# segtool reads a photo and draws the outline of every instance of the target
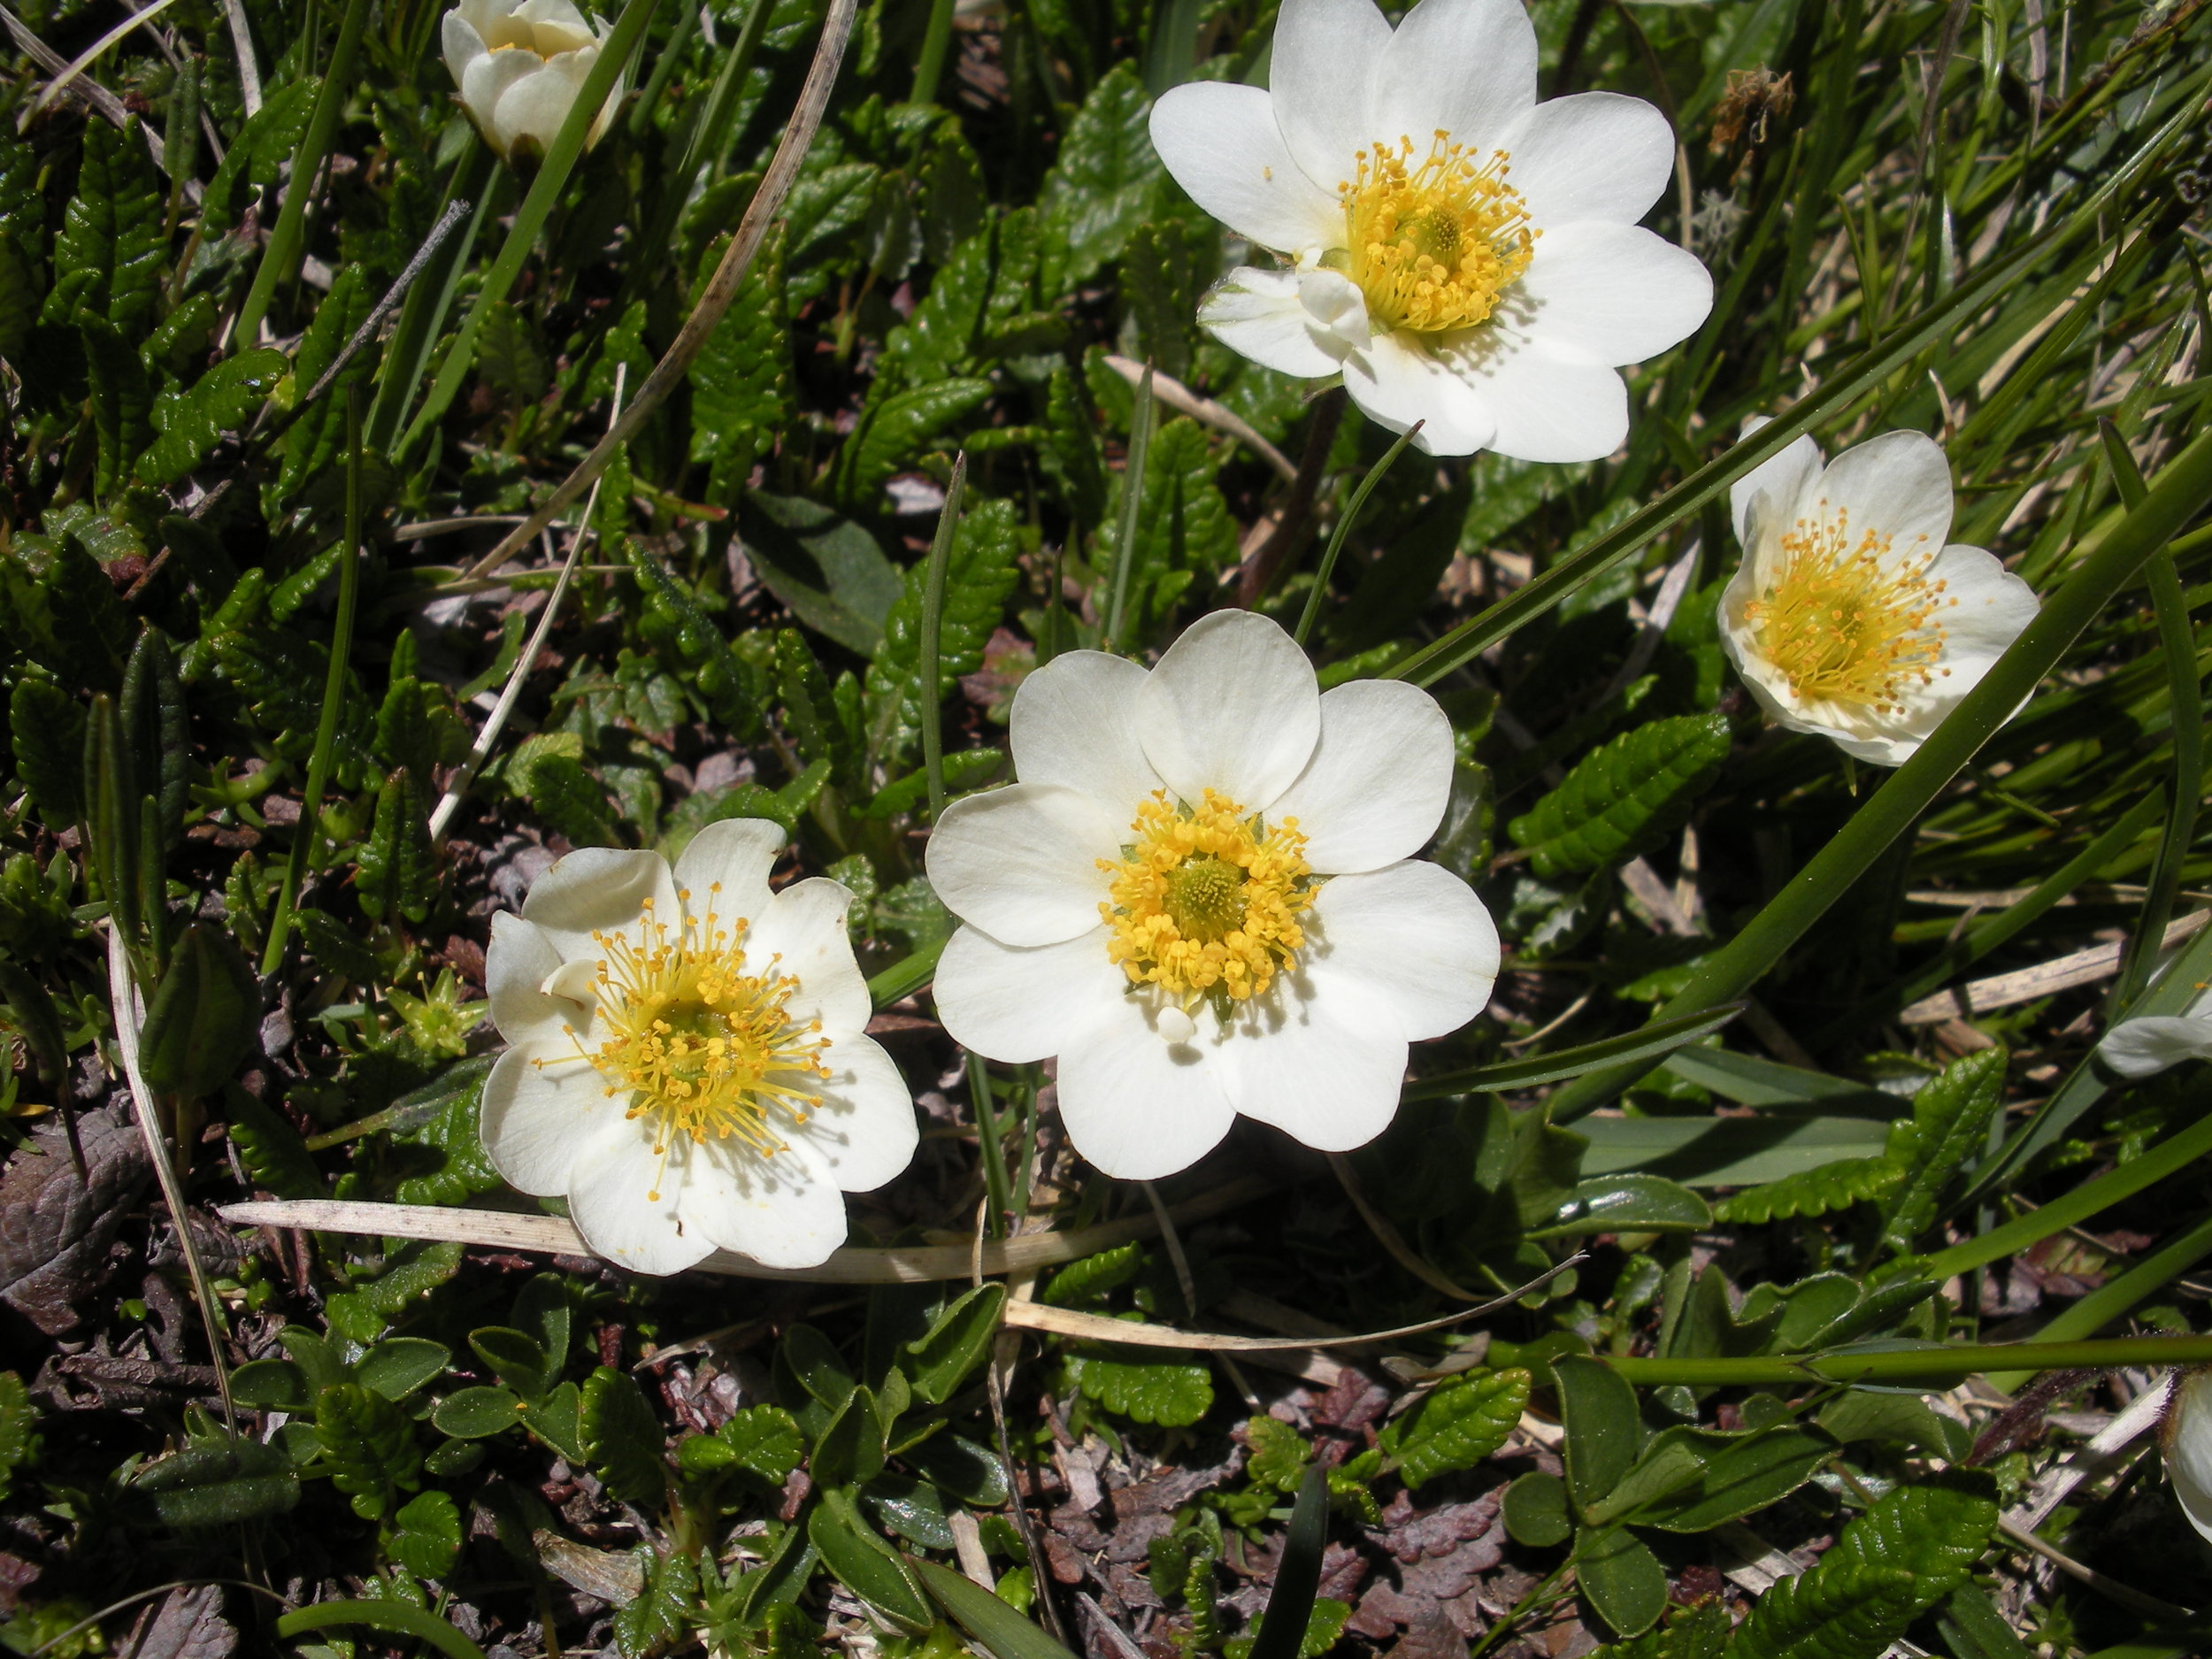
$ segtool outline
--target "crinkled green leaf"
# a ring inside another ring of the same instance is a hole
[[[245,351],[214,366],[182,392],[165,393],[152,406],[152,423],[160,434],[136,459],[135,474],[146,483],[162,488],[180,480],[212,450],[225,433],[243,429],[283,379],[288,366],[283,354],[268,348]]]
[[[1019,535],[1011,503],[985,500],[963,513],[949,560],[940,643],[939,698],[949,693],[956,679],[979,667],[986,644],[1018,578]],[[925,566],[918,564],[908,571],[904,590],[887,618],[884,642],[867,675],[865,703],[871,750],[881,761],[905,755],[918,732],[921,712],[918,660]]]
[[[616,1495],[636,1504],[658,1503],[664,1494],[667,1477],[663,1432],[636,1381],[626,1373],[601,1365],[582,1386],[580,1422],[584,1446],[594,1470]]]
[[[1633,729],[1586,756],[1530,812],[1512,820],[1508,828],[1517,844],[1528,851],[1534,872],[1547,879],[1574,872],[1594,870],[1622,861],[1678,826],[1698,797],[1711,785],[1730,749],[1730,727],[1726,718],[1714,713],[1656,720]]]
[[[1532,1378],[1525,1370],[1513,1369],[1496,1371],[1475,1371],[1446,1379],[1384,1429],[1379,1444],[1410,1489],[1443,1474],[1476,1466],[1501,1448],[1509,1437],[1526,1407]]]

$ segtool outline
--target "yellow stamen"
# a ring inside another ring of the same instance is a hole
[[[1358,154],[1356,176],[1338,186],[1347,220],[1348,273],[1363,290],[1371,319],[1382,326],[1420,333],[1438,333],[1476,326],[1489,319],[1502,291],[1528,268],[1538,231],[1530,226],[1523,196],[1505,182],[1509,158],[1503,150],[1479,159],[1440,129],[1433,134],[1430,155],[1416,164],[1412,140],[1403,136],[1395,150],[1381,142]]]
[[[1784,677],[1799,700],[1856,705],[1877,713],[1898,713],[1911,682],[1925,685],[1951,671],[1939,665],[1947,631],[1934,618],[1958,601],[1947,594],[1947,581],[1927,580],[1936,554],[1892,557],[1892,535],[1869,531],[1853,541],[1847,509],[1826,510],[1815,520],[1801,518],[1780,539],[1778,570],[1744,610],[1761,655]]]
[[[1240,1002],[1263,993],[1306,941],[1296,918],[1312,903],[1312,883],[1295,818],[1271,828],[1209,788],[1197,809],[1171,805],[1164,790],[1141,805],[1133,826],[1137,838],[1118,860],[1099,861],[1113,879],[1101,912],[1111,930],[1108,954],[1134,985],[1154,984],[1187,1009],[1212,995]]]
[[[748,972],[744,941],[749,924],[741,918],[724,924],[710,899],[703,916],[684,909],[677,929],[656,920],[649,899],[638,926],[623,934],[592,933],[602,952],[595,982],[599,1017],[610,1033],[592,1049],[577,1041],[578,1055],[601,1072],[609,1099],[628,1094],[627,1118],[649,1118],[654,1150],[663,1167],[674,1140],[687,1135],[695,1144],[734,1138],[759,1157],[771,1158],[787,1148],[771,1124],[777,1113],[801,1125],[820,1102],[818,1082],[830,1075],[819,1020],[795,1023],[786,1010],[797,979],[774,973],[774,957],[761,972]]]

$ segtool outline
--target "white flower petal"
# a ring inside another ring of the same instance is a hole
[[[522,918],[545,930],[564,958],[602,956],[591,935],[594,930],[614,933],[635,926],[646,900],[650,900],[657,916],[673,928],[681,912],[667,862],[656,852],[583,848],[565,856],[537,878],[523,904]]]
[[[764,819],[728,819],[706,826],[691,840],[674,866],[675,886],[692,895],[687,902],[690,913],[703,917],[710,904],[723,919],[757,918],[771,903],[770,873],[790,838],[780,825]]]
[[[1155,1031],[1148,1006],[1138,998],[1123,997],[1110,1008],[1107,1018],[1071,1041],[1058,1056],[1057,1079],[1058,1108],[1071,1142],[1083,1156],[1108,1175],[1127,1179],[1156,1179],[1187,1168],[1213,1148],[1227,1133],[1235,1114],[1224,1087],[1217,1055],[1210,1039],[1171,1045]]]
[[[1392,37],[1390,27],[1371,0],[1294,0],[1281,9],[1270,56],[1270,84],[1281,136],[1293,157],[1313,182],[1326,192],[1352,179],[1356,152],[1374,142],[1373,91]]]
[[[793,1141],[807,1143],[812,1156],[839,1189],[857,1192],[879,1188],[907,1169],[918,1144],[918,1129],[910,1093],[895,1064],[875,1041],[859,1033],[837,1036],[823,1056],[832,1075],[817,1085],[822,1101],[803,1125],[784,1130]]]
[[[849,1229],[843,1194],[810,1145],[798,1141],[766,1162],[727,1141],[694,1148],[686,1171],[681,1210],[688,1230],[715,1247],[742,1255],[765,1266],[786,1270],[817,1267],[844,1244]]]
[[[511,47],[502,50],[492,50],[465,63],[459,84],[462,102],[486,138],[504,154],[505,143],[497,134],[496,112],[498,104],[511,88],[527,77],[542,72],[542,65],[534,53]]]
[[[1440,819],[1450,793],[1455,757],[1450,724],[1432,696],[1399,681],[1355,680],[1322,695],[1320,740],[1305,771],[1268,812],[1271,823],[1294,816],[1307,841],[1304,856],[1311,870],[1328,874],[1370,870],[1408,857],[1428,841]]]
[[[1017,774],[1023,783],[1064,785],[1090,796],[1111,821],[1134,823],[1137,805],[1164,786],[1144,755],[1137,724],[1138,695],[1148,675],[1141,664],[1109,653],[1083,650],[1063,653],[1021,681],[1010,714],[1010,747]]]
[[[560,66],[549,63],[517,81],[498,99],[492,111],[493,139],[503,153],[513,153],[518,145],[534,146],[540,154],[548,153],[575,98],[575,84]]]
[[[1466,455],[1492,446],[1497,423],[1489,403],[1476,388],[1471,373],[1403,335],[1392,333],[1376,335],[1364,349],[1347,359],[1343,366],[1344,384],[1354,403],[1378,424],[1393,432],[1403,433],[1424,422],[1413,447],[1436,457]]]
[[[1286,630],[1270,619],[1248,611],[1223,610],[1198,619],[1169,648],[1139,693],[1139,721],[1147,757],[1174,794],[1194,807],[1210,787],[1250,812],[1266,810],[1305,768],[1320,734],[1319,694],[1310,663]],[[1045,942],[1011,938],[986,923],[987,928],[1007,943]]]
[[[2096,1048],[2097,1057],[2121,1077],[2131,1079],[2144,1079],[2190,1060],[2212,1058],[2212,1018],[2183,1017],[2143,1016],[2122,1022],[2107,1034]]]
[[[746,970],[752,974],[795,975],[799,979],[786,1005],[787,1016],[796,1024],[818,1019],[833,1037],[858,1033],[865,1027],[872,1012],[872,1000],[856,958],[845,920],[854,896],[843,885],[826,878],[810,878],[783,888],[755,919],[745,941]]]
[[[2164,1461],[2177,1497],[2190,1525],[2208,1541],[2212,1541],[2212,1373],[2186,1368],[2174,1371],[2160,1435]]]
[[[487,1154],[503,1179],[520,1191],[541,1196],[565,1194],[583,1146],[624,1124],[628,1102],[608,1096],[604,1079],[568,1044],[549,1042],[516,1045],[501,1056],[485,1082],[480,1108],[480,1132]]]
[[[955,914],[1009,945],[1029,946],[1058,943],[1096,928],[1109,883],[1098,862],[1118,858],[1126,827],[1110,818],[1090,796],[1063,785],[1020,783],[951,803],[929,840],[926,853],[926,873],[938,896]]]
[[[488,42],[490,35],[499,20],[508,16],[514,8],[515,0],[458,0],[456,10],[480,38]]]
[[[510,1045],[530,1041],[558,1043],[564,1024],[587,1025],[594,1002],[580,1002],[548,995],[542,987],[563,966],[563,959],[550,937],[536,926],[511,913],[500,912],[493,916],[489,946],[485,954],[485,983],[493,1025]]]
[[[1801,492],[1824,470],[1824,461],[1819,448],[1809,435],[1802,435],[1737,480],[1731,487],[1732,518],[1740,543],[1749,552],[1755,545],[1778,535],[1793,520]],[[1745,422],[1740,437],[1748,438],[1770,422],[1768,417],[1755,415]],[[1755,505],[1763,495],[1767,503],[1755,513]]]
[[[1386,1011],[1357,988],[1333,984],[1322,995],[1302,998],[1286,987],[1263,1007],[1247,1003],[1218,1054],[1234,1106],[1242,1114],[1280,1129],[1310,1148],[1329,1152],[1348,1151],[1371,1141],[1388,1125],[1399,1103],[1409,1048]]]
[[[581,1148],[568,1195],[571,1218],[589,1248],[631,1271],[663,1277],[692,1267],[711,1252],[716,1242],[697,1225],[686,1225],[681,1210],[690,1154],[701,1152],[686,1138],[671,1146],[664,1166],[641,1124],[630,1125],[637,1133],[606,1135]]]
[[[1107,956],[1108,930],[1101,925],[1069,941],[1018,949],[1002,944],[975,927],[961,927],[948,941],[934,974],[933,997],[947,1033],[964,1048],[1005,1064],[1032,1063],[1058,1055],[1080,1033],[1107,1018],[1125,995],[1127,977]]]
[[[1641,362],[1694,334],[1710,312],[1714,295],[1711,278],[1702,263],[1683,250],[1637,226],[1593,221],[1547,228],[1517,288],[1512,310],[1515,329],[1557,356],[1606,368]]]
[[[1595,220],[1631,226],[1641,219],[1661,196],[1673,171],[1675,138],[1662,112],[1642,99],[1594,90],[1547,101],[1524,114],[1502,142],[1510,156],[1508,182],[1524,197],[1531,222],[1545,230],[1538,250],[1562,226]]]
[[[1291,254],[1331,246],[1343,234],[1343,218],[1333,191],[1306,176],[1282,140],[1270,94],[1257,88],[1210,81],[1187,83],[1167,91],[1154,106],[1148,122],[1153,144],[1169,173],[1202,209],[1259,246]]]
[[[1210,289],[1201,303],[1197,320],[1226,346],[1265,367],[1299,378],[1319,378],[1336,374],[1356,342],[1366,338],[1364,300],[1350,280],[1333,271],[1291,272],[1238,267]]]
[[[1818,506],[1824,503],[1828,513],[1847,512],[1853,540],[1869,532],[1891,538],[1891,557],[1921,558],[1945,545],[1954,509],[1950,469],[1941,447],[1920,432],[1896,431],[1882,434],[1839,455],[1818,479],[1801,492],[1795,516],[1812,519]]]
[[[1537,65],[1536,33],[1520,0],[1420,0],[1396,27],[1375,83],[1375,129],[1362,137],[1394,145],[1409,136],[1416,157],[1426,156],[1433,133],[1443,130],[1453,142],[1479,153],[1497,149],[1535,103]]]
[[[1366,873],[1339,877],[1323,886],[1310,913],[1309,944],[1299,961],[1319,998],[1363,995],[1372,997],[1405,1038],[1415,1041],[1448,1034],[1472,1018],[1486,1004],[1502,961],[1498,933],[1485,907],[1465,883],[1434,863],[1409,861]]]
[[[1943,664],[1953,671],[1947,689],[1955,700],[1963,696],[2037,616],[2040,603],[2032,588],[1985,549],[1953,543],[1945,548],[1927,573],[1930,580],[1946,584],[1946,596],[1955,602],[1937,616],[1946,633]]]
[[[1533,341],[1514,349],[1502,339],[1496,348],[1468,360],[1473,388],[1491,411],[1496,427],[1487,447],[1502,455],[1525,461],[1555,463],[1599,459],[1613,453],[1625,439],[1629,422],[1626,385],[1615,369],[1560,357]]]
[[[477,58],[484,56],[488,49],[480,35],[460,10],[446,12],[442,20],[442,42],[444,59],[457,88],[464,84],[468,65]]]

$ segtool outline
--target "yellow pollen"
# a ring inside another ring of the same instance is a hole
[[[1312,902],[1312,880],[1295,818],[1271,827],[1210,788],[1196,809],[1171,804],[1164,790],[1141,804],[1121,859],[1099,861],[1112,878],[1109,899],[1099,907],[1111,931],[1108,953],[1133,985],[1155,984],[1187,1010],[1202,999],[1243,1001],[1264,992],[1306,941],[1297,918]]]
[[[1927,580],[1935,553],[1893,558],[1891,535],[1870,531],[1853,540],[1847,510],[1838,509],[1811,522],[1801,518],[1780,539],[1779,569],[1744,610],[1761,654],[1782,674],[1799,700],[1856,705],[1877,713],[1896,714],[1911,683],[1928,684],[1939,674],[1947,634],[1937,616],[1959,602],[1947,594],[1947,581]]]
[[[775,972],[773,957],[761,972],[748,972],[744,941],[749,925],[741,918],[726,923],[711,909],[698,916],[686,909],[677,929],[656,919],[649,899],[638,926],[623,933],[591,935],[602,952],[596,979],[598,1014],[608,1035],[588,1048],[565,1026],[580,1058],[600,1072],[607,1098],[629,1097],[626,1118],[649,1119],[653,1149],[663,1168],[673,1141],[684,1136],[699,1144],[733,1138],[762,1159],[787,1149],[772,1124],[778,1114],[801,1125],[820,1101],[818,1082],[830,1075],[819,1020],[795,1021],[786,1008],[798,980]],[[657,1182],[648,1201],[660,1201]]]
[[[1439,129],[1426,157],[1417,161],[1409,136],[1394,148],[1381,142],[1358,153],[1356,177],[1338,186],[1347,220],[1348,274],[1363,290],[1371,319],[1382,326],[1425,334],[1470,328],[1489,320],[1502,291],[1526,271],[1539,232],[1530,225],[1523,196],[1506,182],[1508,156],[1502,150],[1479,158]]]

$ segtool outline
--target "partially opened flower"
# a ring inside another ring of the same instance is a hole
[[[939,896],[963,920],[938,965],[934,996],[949,1033],[976,1053],[1010,1063],[1057,1057],[1058,1108],[1076,1149],[1110,1175],[1148,1179],[1185,1168],[1218,1143],[1240,1111],[1324,1150],[1348,1150],[1379,1134],[1395,1112],[1410,1041],[1448,1033],[1483,1008],[1500,964],[1498,935],[1482,904],[1455,875],[1411,857],[1436,830],[1452,784],[1453,736],[1433,698],[1399,682],[1357,680],[1321,694],[1303,653],[1278,625],[1251,613],[1225,611],[1194,623],[1149,672],[1129,660],[1088,650],[1062,655],[1025,680],[1010,711],[1010,741],[1019,782],[953,803],[930,840],[927,872]]]
[[[2188,1521],[2208,1541],[2212,1541],[2212,1368],[2194,1367],[2174,1373],[2160,1422],[2160,1440],[2168,1473]]]
[[[1949,471],[1941,448],[1923,434],[1885,433],[1826,463],[1810,437],[1801,437],[1734,484],[1731,508],[1745,557],[1720,602],[1723,644],[1758,703],[1785,727],[1831,737],[1853,757],[1882,765],[1901,765],[1977,684],[2039,611],[2033,589],[1980,548],[1945,544],[1954,510]]]
[[[541,156],[549,150],[611,30],[591,23],[570,0],[462,0],[442,20],[443,53],[462,103],[487,142],[508,161],[533,150]],[[587,134],[588,146],[598,142],[626,91],[619,76]]]
[[[519,916],[496,915],[485,970],[492,1017],[510,1045],[486,1083],[482,1106],[483,1143],[499,1172],[525,1193],[567,1198],[570,1215],[591,1248],[630,1269],[664,1275],[692,1265],[719,1247],[782,1269],[818,1265],[845,1240],[844,1193],[877,1187],[906,1167],[918,1139],[910,1093],[893,1062],[864,1032],[872,1008],[845,927],[850,893],[830,879],[805,879],[772,894],[767,876],[787,837],[776,824],[734,819],[703,829],[672,870],[658,854],[584,849],[564,856],[535,882]]]
[[[2132,1080],[2144,1079],[2193,1059],[2212,1059],[2212,990],[2199,987],[2200,992],[2185,1013],[2178,1016],[2141,1016],[2121,1022],[2102,1039],[2096,1049],[2097,1057],[2120,1076]]]
[[[1199,204],[1286,267],[1237,269],[1204,300],[1199,319],[1227,345],[1268,367],[1298,377],[1340,376],[1353,401],[1379,425],[1401,433],[1423,421],[1417,447],[1443,456],[1491,449],[1528,461],[1586,461],[1611,453],[1627,432],[1627,395],[1617,368],[1653,356],[1694,332],[1711,310],[1712,281],[1699,260],[1636,225],[1665,188],[1676,151],[1667,120],[1644,101],[1594,91],[1538,104],[1536,34],[1519,0],[1421,0],[1394,30],[1370,0],[1284,0],[1271,49],[1269,90],[1222,82],[1192,82],[1166,92],[1151,114],[1152,142],[1169,171]]]

